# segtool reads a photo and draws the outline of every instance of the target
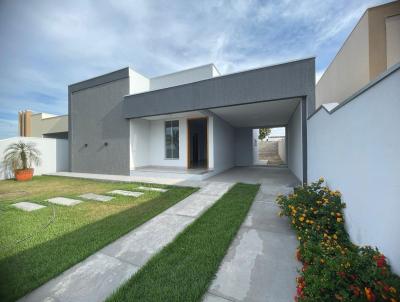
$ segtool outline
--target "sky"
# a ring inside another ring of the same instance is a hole
[[[156,76],[213,62],[222,74],[259,67],[312,56],[316,56],[316,78],[320,77],[366,9],[389,1],[369,0],[301,1],[275,0],[271,1],[241,0],[182,1],[124,0],[119,1],[87,0],[50,1],[0,0],[0,139],[17,136],[17,115],[19,110],[30,109],[36,112],[67,114],[67,86],[71,84],[128,66],[148,77]]]

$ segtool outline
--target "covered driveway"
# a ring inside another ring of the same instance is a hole
[[[252,164],[251,139],[251,129],[258,127],[286,127],[288,151],[288,167],[300,181],[307,181],[307,131],[306,122],[307,116],[313,112],[315,107],[315,66],[314,57],[297,61],[240,72],[212,78],[192,83],[141,93],[125,96],[123,103],[123,116],[127,119],[147,119],[151,117],[172,115],[180,113],[201,112],[214,118],[213,149],[212,148],[215,171],[222,170],[235,166],[246,166]],[[226,138],[234,133],[234,143]]]

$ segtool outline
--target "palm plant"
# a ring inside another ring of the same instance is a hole
[[[36,148],[36,144],[31,142],[25,142],[21,140],[19,142],[11,144],[5,149],[4,154],[4,158],[3,163],[6,168],[14,171],[22,169],[23,170],[30,169],[34,163],[37,167],[41,162],[40,155],[41,155],[40,151]]]

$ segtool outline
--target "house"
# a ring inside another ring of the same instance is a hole
[[[225,75],[221,75],[213,64],[206,65],[154,78],[148,78],[128,67],[94,78],[70,85],[68,89],[69,101],[69,137],[70,171],[79,172],[129,175],[149,167],[171,171],[185,171],[189,173],[203,173],[207,176],[221,172],[235,166],[247,166],[253,164],[253,129],[263,127],[285,127],[288,138],[287,147],[287,161],[288,167],[300,181],[307,181],[307,142],[306,119],[315,109],[315,66],[314,57]]]
[[[33,113],[29,110],[25,110],[18,113],[18,120],[19,136],[26,137],[34,137],[53,138],[68,139],[68,115],[57,115],[46,113]]]
[[[382,73],[400,61],[400,1],[395,1],[389,3],[367,9],[341,48],[316,85],[316,101],[317,109],[321,104],[332,103],[339,103],[348,98]]]

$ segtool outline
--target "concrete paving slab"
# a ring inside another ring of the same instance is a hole
[[[279,232],[288,234],[292,235],[294,233],[290,227],[289,220],[285,217],[279,217],[278,214],[280,209],[276,203],[259,202],[255,201],[252,206],[243,224],[244,227],[253,228],[274,232]]]
[[[125,196],[138,197],[144,194],[143,192],[128,191],[122,190],[114,190],[107,193],[110,194],[114,194],[121,195]]]
[[[117,258],[121,260],[141,267],[151,257],[163,247],[173,240],[187,225],[194,221],[195,218],[175,215],[160,214],[132,232],[122,237],[113,243],[101,250],[102,253]]]
[[[203,298],[203,302],[232,302],[232,300],[225,299],[225,298],[214,295],[210,293],[207,293]]]
[[[217,274],[216,278],[209,289],[209,293],[219,296],[226,297],[234,301],[266,301],[275,302],[292,301],[296,288],[296,282],[297,270],[300,266],[294,256],[297,243],[295,236],[284,236],[280,233],[270,232],[254,229],[250,229],[242,228],[229,250]]]
[[[152,187],[148,187],[140,186],[136,188],[138,189],[148,191],[164,192],[166,192],[169,190],[167,189]]]
[[[69,269],[57,277],[18,301],[20,302],[37,301],[58,301],[69,302],[104,301],[110,294],[114,290],[122,283],[129,279],[139,268],[130,264],[126,263],[114,258],[100,253],[97,253]]]
[[[233,183],[227,182],[210,182],[208,185],[202,188],[198,191],[200,194],[204,194],[211,195],[215,196],[220,197],[226,193],[233,185]]]
[[[106,202],[111,200],[115,197],[113,197],[102,195],[91,193],[88,193],[81,195],[78,197],[90,200],[98,201],[102,202]]]
[[[73,206],[78,204],[82,202],[81,200],[74,199],[62,197],[54,197],[56,198],[51,198],[47,200],[48,202],[59,205],[68,206]]]
[[[41,209],[47,207],[45,206],[30,202],[17,202],[19,203],[12,204],[12,206],[21,210],[29,212]]]
[[[199,192],[199,193],[191,195],[181,202],[175,205],[168,209],[165,213],[170,214],[182,215],[187,216],[194,217],[198,217],[212,205],[219,197],[215,195],[209,195],[203,194]]]
[[[275,202],[278,195],[281,194],[285,195],[293,192],[293,187],[288,186],[284,185],[275,184],[270,182],[264,182],[260,188],[260,189],[255,199],[255,201]]]

